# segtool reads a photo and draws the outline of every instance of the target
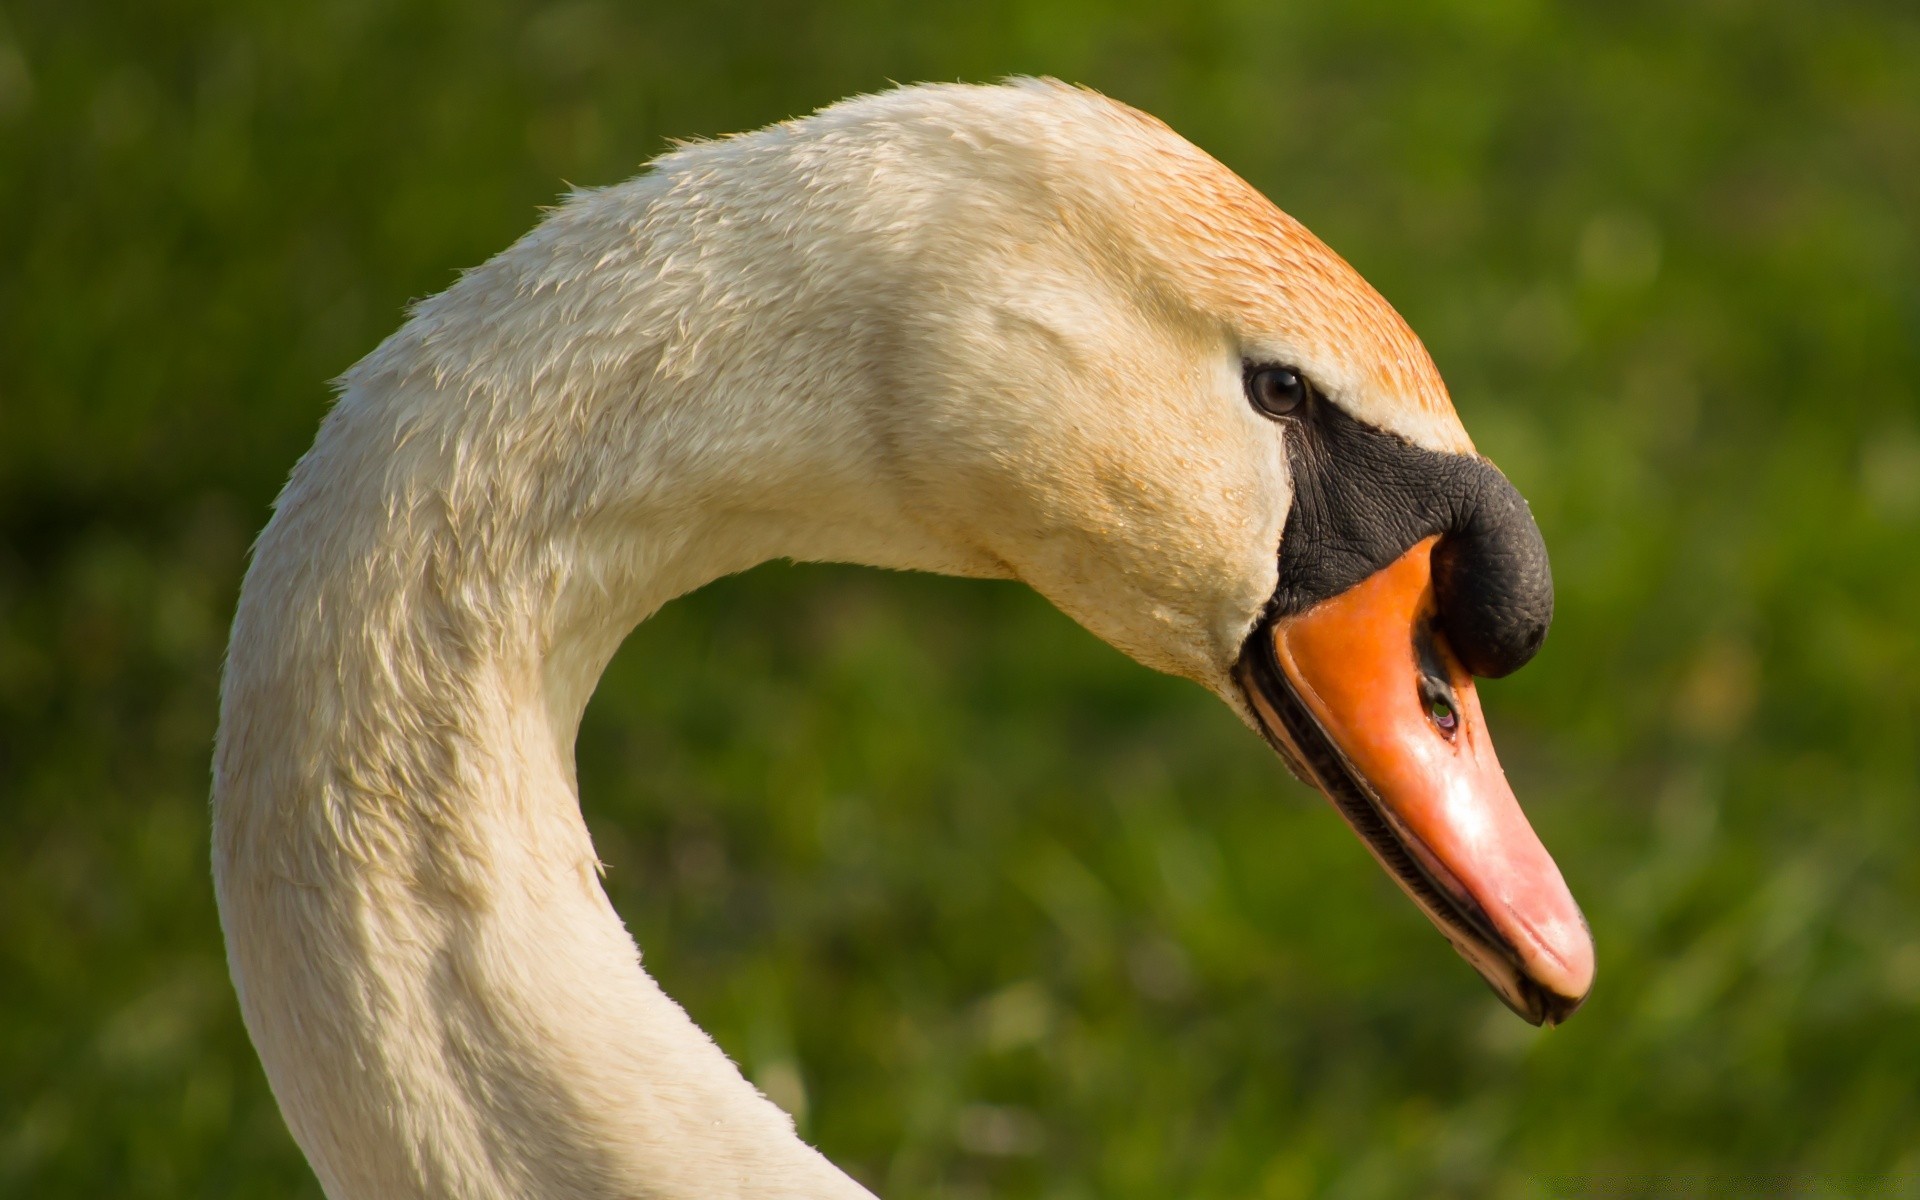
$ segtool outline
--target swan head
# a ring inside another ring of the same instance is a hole
[[[1522,666],[1544,639],[1554,602],[1544,543],[1523,498],[1472,445],[1428,352],[1392,307],[1335,253],[1237,177],[1152,118],[1090,93],[1036,82],[970,101],[964,118],[945,124],[937,103],[899,123],[934,134],[915,153],[964,165],[964,182],[942,198],[940,233],[904,255],[890,354],[889,409],[878,418],[910,512],[984,572],[1018,577],[1135,660],[1205,685],[1266,737],[1298,776],[1327,795],[1390,874],[1513,1010],[1534,1024],[1560,1022],[1586,997],[1595,965],[1590,933],[1558,870],[1525,819],[1497,761],[1473,683]]]

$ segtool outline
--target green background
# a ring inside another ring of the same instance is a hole
[[[206,792],[219,660],[248,541],[328,403],[327,383],[398,323],[403,306],[517,237],[564,188],[623,179],[670,138],[752,128],[891,81],[1055,73],[1156,112],[1297,214],[1375,282],[1429,342],[1477,439],[1531,498],[1556,559],[1560,618],[1535,665],[1483,691],[1514,783],[1590,917],[1601,953],[1597,991],[1568,1027],[1538,1033],[1507,1014],[1315,798],[1213,699],[1129,663],[1016,586],[770,566],[669,606],[616,660],[581,733],[581,785],[614,896],[664,983],[831,1156],[887,1196],[1920,1195],[1920,22],[1911,3],[1354,4],[1006,2],[453,3],[21,2],[0,5],[0,1196],[315,1196],[236,1017],[208,885]]]

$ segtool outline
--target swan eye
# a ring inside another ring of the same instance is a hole
[[[1298,371],[1286,366],[1269,366],[1251,370],[1247,377],[1247,391],[1253,406],[1269,417],[1280,418],[1293,415],[1305,404],[1311,387]]]

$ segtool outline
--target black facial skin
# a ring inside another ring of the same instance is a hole
[[[1553,589],[1545,543],[1523,497],[1492,464],[1476,456],[1431,451],[1366,425],[1316,394],[1283,422],[1294,497],[1279,549],[1279,582],[1270,616],[1293,615],[1342,592],[1389,564],[1427,536],[1441,535],[1432,561],[1439,629],[1463,666],[1477,677],[1502,677],[1529,661],[1545,638],[1553,614]]]

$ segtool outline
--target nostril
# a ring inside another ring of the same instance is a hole
[[[1450,686],[1443,680],[1432,675],[1422,675],[1418,687],[1420,702],[1429,721],[1441,735],[1452,741],[1456,737],[1460,726],[1459,706]]]
[[[1417,670],[1417,693],[1418,701],[1430,722],[1440,734],[1450,740],[1454,739],[1461,725],[1459,704],[1449,676],[1455,668],[1451,665],[1449,654],[1441,647],[1434,624],[1424,619],[1415,628],[1413,649]]]

